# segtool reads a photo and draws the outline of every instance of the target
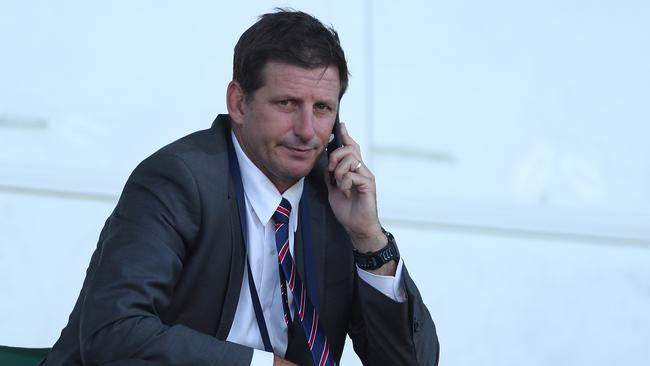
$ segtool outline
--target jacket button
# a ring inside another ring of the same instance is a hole
[[[413,333],[418,332],[420,324],[419,323],[416,319],[414,319],[413,324]]]

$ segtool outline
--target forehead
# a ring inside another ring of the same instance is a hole
[[[264,82],[262,88],[271,93],[294,95],[298,97],[310,95],[320,98],[331,98],[338,99],[340,88],[339,72],[337,66],[333,65],[310,69],[284,63],[276,62],[268,62],[263,71]]]

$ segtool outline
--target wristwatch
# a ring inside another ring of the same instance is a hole
[[[373,270],[379,268],[385,264],[392,260],[399,261],[400,255],[393,235],[382,227],[382,231],[389,241],[386,246],[378,251],[365,253],[361,253],[355,249],[353,252],[356,264],[360,268],[364,270]]]

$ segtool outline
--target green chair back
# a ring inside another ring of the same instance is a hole
[[[16,347],[0,346],[0,365],[5,366],[35,366],[39,364],[41,360],[45,358],[50,349],[51,348],[22,348]]]

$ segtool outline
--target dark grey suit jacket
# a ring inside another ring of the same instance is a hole
[[[106,222],[91,260],[82,289],[67,325],[43,365],[249,365],[253,352],[251,348],[225,341],[233,321],[243,278],[245,253],[233,184],[229,174],[226,138],[230,138],[230,121],[228,115],[219,115],[210,129],[196,132],[166,146],[139,164],[128,180],[116,207]],[[316,168],[308,178],[310,209],[317,288],[323,322],[333,355],[340,360],[346,334],[352,338],[355,350],[365,365],[433,365],[438,363],[438,343],[434,325],[415,285],[404,268],[403,277],[409,300],[402,304],[392,301],[357,277],[349,238],[329,207],[323,177]],[[301,325],[295,322],[285,358],[301,365],[312,365]],[[300,235],[296,235],[295,256],[299,272],[304,278]]]

